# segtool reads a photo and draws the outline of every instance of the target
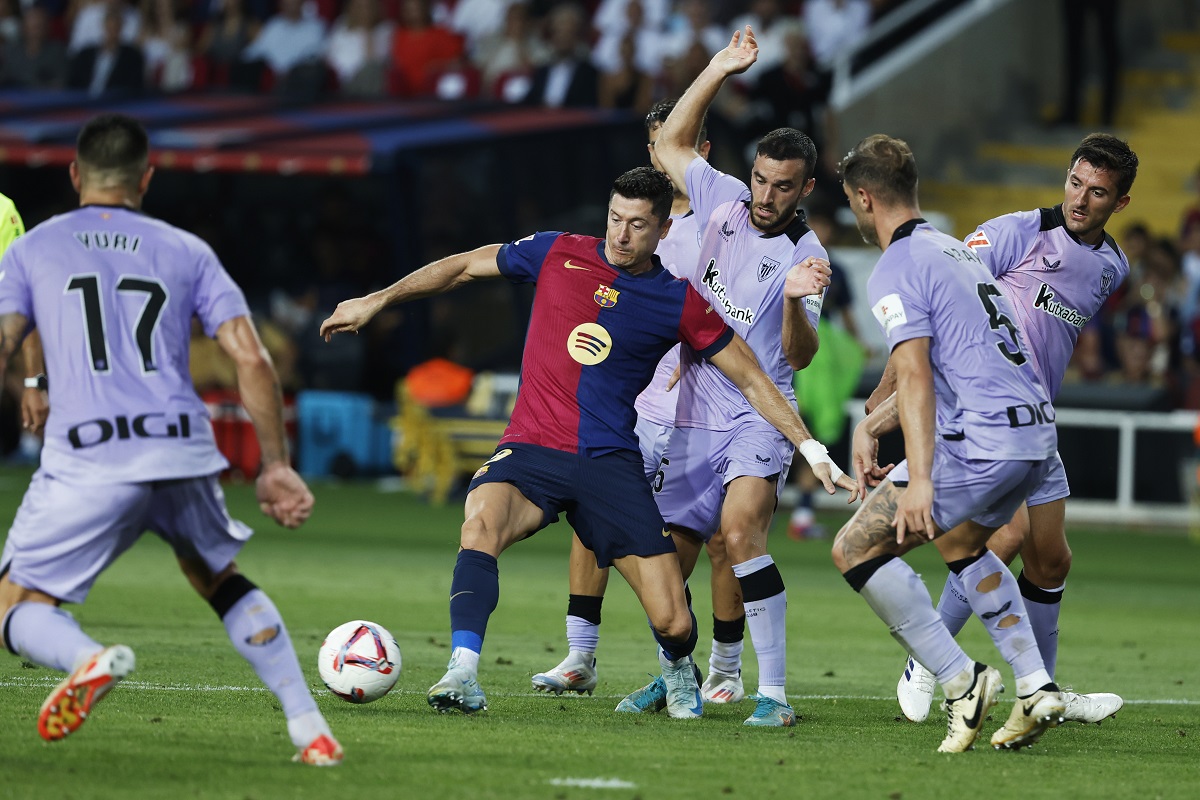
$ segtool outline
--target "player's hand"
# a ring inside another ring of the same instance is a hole
[[[832,477],[832,462],[828,463],[818,463],[810,466],[814,475],[822,484],[828,494],[832,495],[836,493],[838,487],[845,489],[851,494],[846,503],[850,504],[859,499],[861,492],[860,484],[847,474],[842,473],[835,481]]]
[[[820,295],[830,283],[831,275],[831,269],[828,260],[810,256],[790,269],[785,279],[784,294],[786,298],[793,299],[816,295]]]
[[[337,305],[333,314],[321,324],[320,335],[328,342],[335,333],[351,332],[356,333],[372,319],[382,307],[373,294],[367,296],[343,301]]]
[[[864,425],[860,424],[855,427],[852,439],[852,467],[855,478],[864,488],[864,495],[866,488],[875,488],[895,465],[890,463],[884,467],[878,466],[878,439],[868,433]]]
[[[666,391],[670,392],[679,382],[681,375],[680,365],[677,363],[672,373],[669,377],[666,386]]]
[[[758,46],[751,27],[747,25],[744,32],[740,31],[734,32],[730,43],[725,49],[719,52],[711,59],[710,64],[725,74],[730,75],[744,72],[758,59]]]
[[[910,481],[909,485],[900,492],[897,503],[897,510],[892,522],[896,530],[896,543],[903,545],[906,535],[913,534],[923,536],[926,541],[932,541],[936,534],[936,528],[932,519],[933,485],[930,480]]]
[[[21,412],[22,426],[24,430],[34,434],[41,434],[49,414],[48,393],[40,389],[26,387],[23,392],[21,399]]]
[[[280,463],[276,463],[265,468],[256,483],[256,494],[262,512],[284,527],[296,529],[307,520],[311,514],[315,501],[314,497],[304,481],[290,466]]]

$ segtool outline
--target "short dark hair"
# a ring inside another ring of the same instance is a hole
[[[674,189],[672,182],[666,174],[648,166],[641,166],[625,172],[614,181],[609,200],[616,194],[628,199],[645,199],[652,203],[652,212],[661,224],[669,218],[673,201]]]
[[[663,125],[670,114],[677,104],[677,99],[665,99],[655,103],[645,117],[645,127],[648,132],[656,125]],[[708,138],[707,131],[707,112],[702,117],[696,143],[697,150]]]
[[[94,117],[85,124],[78,136],[76,144],[76,161],[86,170],[110,174],[110,180],[136,185],[148,165],[149,153],[148,136],[143,126],[135,119],[124,114],[106,113]]]
[[[1134,182],[1139,164],[1139,159],[1125,141],[1106,133],[1091,133],[1083,139],[1072,155],[1068,167],[1068,171],[1082,158],[1095,168],[1109,172],[1114,176],[1119,196],[1124,196],[1128,193]]]
[[[866,187],[886,202],[917,204],[918,175],[915,158],[910,147],[905,141],[882,134],[875,134],[860,141],[839,164],[839,172],[844,182],[854,189]]]
[[[817,162],[817,150],[814,142],[808,135],[794,128],[779,128],[768,133],[761,138],[756,149],[756,157],[760,156],[778,161],[797,160],[803,161],[806,167],[803,179],[806,183],[814,174]]]

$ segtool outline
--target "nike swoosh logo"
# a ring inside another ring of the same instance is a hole
[[[964,721],[970,729],[975,729],[979,727],[983,708],[983,702],[977,702],[974,715],[969,718],[965,718]],[[967,696],[973,700],[975,693],[973,692]]]
[[[1025,716],[1031,716],[1033,711],[1038,703],[1032,702],[1024,705],[1023,708],[1023,712]]]
[[[671,535],[671,531],[668,529],[664,529],[662,532],[663,537],[667,537]]]
[[[579,270],[590,271],[589,267],[575,265],[568,259],[564,264],[565,269]]]
[[[473,591],[461,591],[450,596],[451,601],[456,597],[461,596],[459,595],[473,594]]]

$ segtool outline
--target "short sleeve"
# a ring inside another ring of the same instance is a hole
[[[688,284],[686,291],[679,327],[680,340],[690,346],[703,358],[709,358],[722,350],[733,338],[733,329],[729,327],[709,303]]]
[[[981,260],[994,277],[999,278],[1021,262],[1041,227],[1041,213],[1037,211],[1011,213],[987,221],[963,241]]]
[[[200,320],[206,335],[211,338],[215,336],[218,329],[225,321],[242,316],[249,316],[250,312],[242,290],[233,280],[208,245],[200,244],[198,253],[199,263],[194,296],[194,312]]]
[[[562,233],[558,232],[539,232],[501,246],[496,258],[498,268],[504,277],[514,283],[536,283],[542,266],[548,253]]]
[[[738,179],[717,170],[701,157],[697,156],[689,164],[685,173],[685,181],[690,205],[697,215],[699,224],[702,229],[718,206],[724,203],[750,198],[747,186]]]

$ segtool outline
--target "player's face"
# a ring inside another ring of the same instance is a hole
[[[614,194],[610,201],[606,234],[605,255],[611,265],[627,270],[636,268],[647,262],[656,249],[660,240],[665,234],[669,221],[659,221],[652,212],[651,201],[644,199],[633,199]]]
[[[662,127],[662,123],[654,123],[648,130],[648,148],[651,164],[658,171],[665,171],[659,162],[655,150],[655,144]]]
[[[843,190],[856,219],[856,225],[865,243],[875,246],[879,246],[879,239],[874,223],[873,213],[864,208],[856,193],[847,183],[843,182]]]
[[[750,222],[757,229],[766,233],[775,233],[791,224],[800,201],[811,192],[815,183],[812,178],[805,182],[806,164],[800,160],[777,161],[760,155],[756,157],[752,170],[750,184],[751,196]]]
[[[1103,229],[1112,215],[1125,207],[1130,199],[1128,195],[1122,196],[1117,189],[1115,176],[1107,170],[1097,168],[1081,158],[1071,168],[1066,179],[1064,200],[1062,208],[1067,229],[1081,240],[1090,244],[1098,244],[1103,234]]]

